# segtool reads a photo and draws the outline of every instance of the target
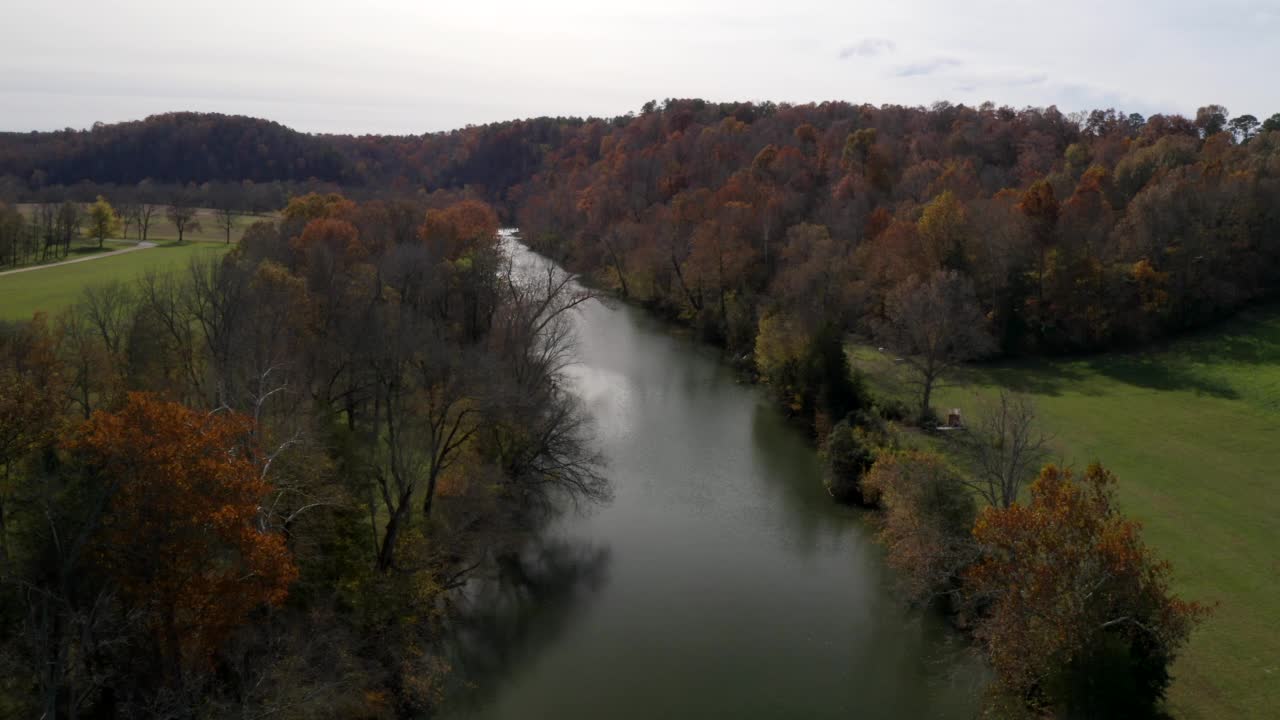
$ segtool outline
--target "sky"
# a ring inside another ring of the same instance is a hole
[[[215,2],[184,0],[14,0],[0,12],[7,30],[0,34],[0,130],[46,130],[138,119],[161,111],[194,110],[265,117],[306,132],[415,134],[538,115],[614,116],[637,110],[649,99],[700,97],[714,101],[757,100],[798,103],[827,100],[924,105],[939,101],[1055,106],[1064,112],[1110,107],[1139,113],[1174,112],[1192,115],[1198,106],[1215,103],[1263,118],[1280,111],[1280,84],[1272,73],[1280,62],[1280,0],[1023,2],[1012,0],[893,0],[676,1],[529,0],[522,2],[403,0],[222,0]]]

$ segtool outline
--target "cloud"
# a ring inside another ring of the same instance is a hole
[[[1009,87],[1021,87],[1042,85],[1048,81],[1048,76],[1044,73],[1036,73],[1032,74],[1011,76],[1004,79],[1002,84]]]
[[[893,75],[897,77],[914,77],[931,75],[943,70],[961,65],[961,61],[954,58],[947,58],[943,57],[901,66],[894,70]]]
[[[869,37],[840,49],[839,58],[843,60],[853,57],[873,57],[884,54],[892,53],[897,47],[891,39],[873,37]]]

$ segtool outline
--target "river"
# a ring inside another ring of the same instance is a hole
[[[613,301],[590,301],[575,315],[578,363],[570,369],[572,383],[594,422],[595,444],[604,455],[615,496],[607,505],[565,514],[524,553],[519,583],[484,583],[472,588],[474,616],[460,636],[455,671],[470,679],[474,689],[451,701],[446,718],[970,718],[975,713],[984,673],[958,638],[933,614],[908,611],[891,593],[892,580],[864,516],[833,503],[822,486],[818,458],[801,433],[788,424],[760,388],[740,384],[710,348],[675,334],[637,309]],[[514,244],[517,260],[526,264],[536,257]]]

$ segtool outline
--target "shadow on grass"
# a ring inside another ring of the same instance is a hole
[[[1229,383],[1205,375],[1203,371],[1187,365],[1185,358],[1173,357],[1166,355],[1122,355],[1089,360],[1088,367],[1101,376],[1141,388],[1164,391],[1182,391],[1224,399],[1239,399],[1240,395]]]
[[[1247,368],[1268,365],[1280,365],[1280,304],[1254,308],[1213,328],[1169,340],[1143,351],[1105,353],[1071,358],[1030,358],[970,366],[957,373],[956,379],[963,383],[1001,386],[1016,392],[1057,397],[1066,391],[1096,396],[1103,391],[1090,386],[1091,378],[1100,377],[1141,388],[1164,391],[1181,391],[1225,399],[1240,399],[1240,391],[1213,369]]]
[[[1059,396],[1065,391],[1092,393],[1088,384],[1089,376],[1078,364],[1067,361],[1056,361],[1038,358],[967,366],[956,371],[952,379],[952,384],[998,386],[1013,392],[1030,395]]]

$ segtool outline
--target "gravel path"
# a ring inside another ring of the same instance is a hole
[[[150,248],[155,247],[156,243],[150,242],[138,242],[135,246],[103,253],[99,253],[79,258],[65,260],[59,262],[33,266],[0,272],[0,276],[32,271],[76,263],[85,262]]]

